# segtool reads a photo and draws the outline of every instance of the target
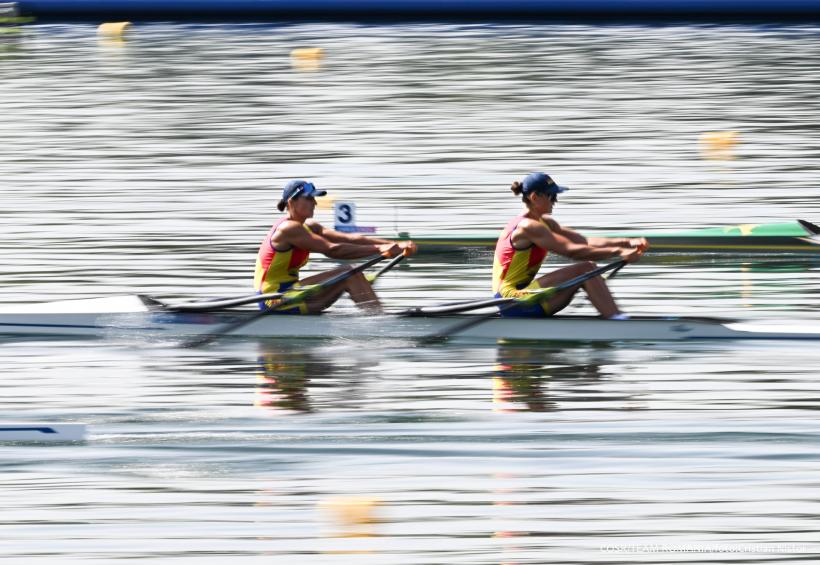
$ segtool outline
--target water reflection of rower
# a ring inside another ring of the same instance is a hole
[[[278,412],[285,411],[304,413],[312,413],[326,408],[328,404],[346,404],[359,400],[361,392],[355,382],[351,382],[350,375],[361,375],[362,364],[366,363],[369,367],[373,366],[372,358],[362,361],[352,360],[343,354],[344,365],[340,361],[334,362],[339,356],[329,356],[327,348],[294,347],[292,343],[269,341],[259,341],[257,348],[257,383],[255,389],[255,406]],[[334,393],[333,398],[316,398],[316,394],[323,391]],[[335,377],[345,377],[344,382],[339,382]]]
[[[304,364],[294,364],[288,360],[287,361],[272,352],[263,352],[259,357],[259,366],[254,405],[260,407],[275,410],[283,410],[307,413],[312,412],[307,389],[309,378]]]
[[[575,364],[567,364],[562,355],[563,349],[525,347],[502,344],[498,348],[493,376],[493,396],[494,410],[501,412],[524,411],[543,412],[558,409],[558,402],[549,395],[549,384],[557,379],[568,378],[585,380],[601,378],[599,365],[589,363]]]
[[[309,350],[302,350],[285,347],[280,344],[260,342],[258,352],[258,366],[254,405],[277,411],[289,411],[305,413],[312,413],[315,409],[311,404],[308,388],[313,376],[326,375],[330,373],[331,365],[325,358],[313,355]]]

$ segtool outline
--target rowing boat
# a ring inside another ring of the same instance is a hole
[[[0,310],[0,335],[20,337],[44,336],[59,337],[87,337],[132,339],[135,335],[163,339],[182,339],[205,334],[233,324],[237,328],[221,336],[227,338],[285,338],[420,339],[442,333],[477,314],[437,314],[433,308],[426,313],[424,307],[400,315],[354,316],[343,313],[329,313],[302,316],[282,315],[261,316],[247,324],[237,325],[235,321],[254,315],[254,310],[202,312],[181,312],[166,308],[153,299],[138,294],[101,298],[58,301],[27,305],[8,306]],[[796,323],[775,325],[710,318],[662,317],[641,317],[616,321],[584,316],[557,316],[552,318],[536,319],[492,317],[455,335],[455,339],[473,341],[608,341],[652,341],[716,339],[820,339],[820,324],[809,327]]]
[[[810,222],[798,220],[786,223],[748,224],[714,228],[707,228],[682,231],[654,232],[638,231],[615,233],[588,233],[594,237],[644,237],[649,241],[651,253],[664,252],[674,253],[689,252],[735,254],[767,254],[780,253],[820,255],[820,227]],[[454,252],[469,250],[494,248],[499,232],[479,232],[450,235],[418,235],[403,231],[395,236],[384,236],[398,240],[411,239],[417,244],[419,253]]]

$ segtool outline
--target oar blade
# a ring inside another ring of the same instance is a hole
[[[808,221],[799,219],[797,220],[806,231],[813,236],[820,235],[820,226]]]

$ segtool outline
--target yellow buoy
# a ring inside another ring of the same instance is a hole
[[[718,132],[705,132],[700,136],[701,148],[701,154],[704,159],[718,161],[730,161],[734,159],[734,148],[739,138],[738,132],[734,131],[720,131]]]
[[[324,56],[324,50],[321,48],[299,48],[291,50],[291,61],[293,68],[299,71],[305,71],[310,72],[317,71],[321,68],[322,60]]]
[[[381,500],[377,498],[350,496],[340,496],[336,497],[332,497],[321,502],[320,505],[334,520],[340,526],[352,526],[368,524],[372,524],[378,521],[375,515],[376,508],[380,506]]]
[[[700,138],[701,143],[714,147],[726,147],[736,145],[739,136],[737,131],[719,131],[717,132],[704,132]]]
[[[122,37],[127,30],[132,26],[131,22],[110,22],[101,24],[97,29],[98,35],[117,38]]]
[[[324,58],[324,50],[321,48],[298,48],[292,50],[290,54],[292,58],[296,59],[309,60],[318,60]]]

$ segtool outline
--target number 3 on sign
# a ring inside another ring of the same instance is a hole
[[[352,227],[356,225],[356,221],[355,217],[356,213],[356,207],[354,202],[348,202],[338,201],[334,203],[334,209],[335,227]]]

